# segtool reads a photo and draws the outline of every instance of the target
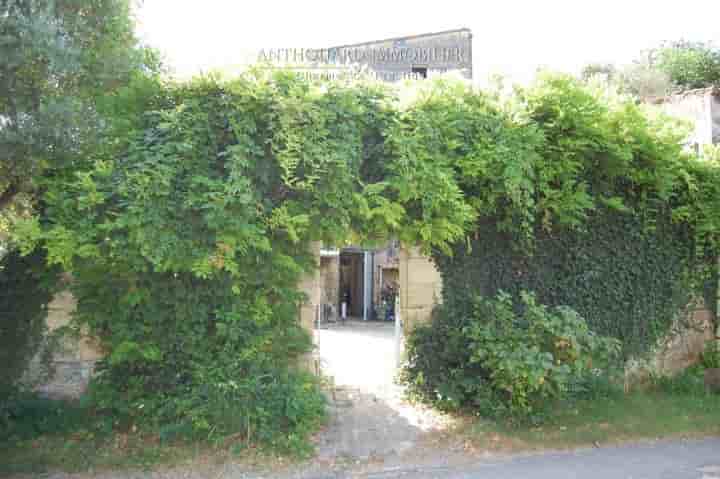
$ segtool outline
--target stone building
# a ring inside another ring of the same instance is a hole
[[[466,28],[401,37],[337,46],[328,49],[330,60],[339,63],[363,65],[380,80],[392,82],[413,78],[427,78],[452,71],[458,72],[463,78],[472,79],[472,32]]]
[[[711,87],[686,91],[665,97],[653,99],[651,103],[658,104],[667,114],[689,121],[693,126],[691,134],[687,139],[687,146],[698,151],[703,145],[720,144],[720,87]]]

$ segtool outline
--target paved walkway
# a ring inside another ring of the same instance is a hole
[[[375,458],[384,460],[404,453],[418,446],[426,437],[427,433],[445,428],[448,423],[444,417],[430,410],[410,405],[402,399],[402,390],[393,382],[396,373],[395,362],[394,323],[348,321],[344,324],[338,323],[316,331],[323,373],[328,376],[335,385],[331,393],[330,422],[318,438],[318,460],[331,463],[338,460]]]

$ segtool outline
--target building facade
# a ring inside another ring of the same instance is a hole
[[[409,79],[428,78],[450,72],[456,72],[464,78],[472,79],[472,32],[466,28],[387,39],[332,47],[328,49],[330,60],[342,64],[351,64],[362,65],[379,80],[393,82]]]

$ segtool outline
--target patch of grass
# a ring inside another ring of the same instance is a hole
[[[127,467],[145,467],[181,457],[188,457],[190,451],[187,446],[179,447],[175,445],[160,444],[158,439],[152,435],[124,434],[116,430],[111,418],[96,417],[93,411],[80,402],[72,402],[46,399],[30,396],[13,399],[5,408],[5,415],[0,423],[0,475],[17,474],[36,474],[48,471],[60,470],[70,472],[90,470],[98,468]]]
[[[652,390],[629,393],[604,394],[576,401],[557,404],[547,411],[541,426],[514,426],[479,419],[471,422],[464,431],[475,448],[508,452],[522,450],[558,449],[616,443],[624,441],[678,437],[699,437],[711,435],[720,435],[720,395],[713,395],[705,392],[702,383],[698,378],[703,372],[699,367],[673,379],[656,379]]]
[[[176,467],[188,464],[220,464],[231,460],[239,460],[251,467],[262,466],[273,463],[292,461],[292,457],[280,458],[272,451],[249,444],[240,438],[230,437],[220,443],[214,444],[206,441],[176,440],[163,440],[161,433],[124,428],[109,418],[96,416],[92,410],[81,403],[23,397],[8,408],[11,412],[4,420],[0,420],[0,478],[12,475],[28,475],[32,477],[47,472],[87,472],[116,469],[121,470],[151,470],[167,465]]]
[[[44,435],[36,439],[20,441],[0,445],[0,474],[36,474],[52,471],[77,472],[110,469],[150,469],[162,464],[173,463],[179,464],[201,456],[203,452],[199,446],[157,444],[153,437],[145,436],[126,437],[120,434],[102,438],[96,438],[87,433],[65,435]]]

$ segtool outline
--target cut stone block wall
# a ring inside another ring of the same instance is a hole
[[[699,362],[706,343],[714,338],[716,334],[716,328],[712,312],[701,303],[689,307],[684,320],[677,323],[674,331],[663,340],[649,358],[629,361],[625,370],[625,385],[626,389],[642,388],[648,384],[652,375],[674,376],[691,366]]]
[[[715,332],[712,312],[702,306],[691,310],[686,325],[671,335],[664,341],[653,359],[660,374],[672,375],[676,374],[688,367],[699,362],[706,343],[714,338]]]
[[[311,337],[315,338],[314,327],[322,297],[320,258],[321,242],[314,242],[311,246],[312,253],[316,261],[316,267],[312,272],[304,274],[298,286],[300,291],[306,295],[306,299],[300,306],[298,314],[298,321]],[[319,359],[315,350],[301,358],[299,366],[308,371],[319,374]]]
[[[442,279],[439,272],[429,257],[421,254],[419,248],[403,248],[400,253],[399,271],[401,316],[403,323],[403,329],[406,334],[418,325],[430,321],[433,308],[442,302]]]
[[[58,350],[54,352],[52,364],[55,374],[46,382],[37,387],[37,391],[49,397],[66,398],[78,398],[86,389],[96,361],[102,357],[102,353],[97,343],[88,337],[75,338],[65,335],[61,341]],[[48,316],[47,320],[48,328],[51,332],[67,325],[76,306],[76,301],[68,291],[57,294],[48,306]]]
[[[321,258],[320,266],[321,286],[322,291],[321,298],[321,303],[331,305],[335,308],[338,308],[339,299],[340,295],[338,290],[340,281],[340,271],[339,256],[330,256]]]

